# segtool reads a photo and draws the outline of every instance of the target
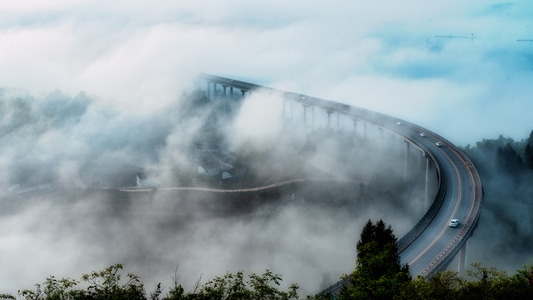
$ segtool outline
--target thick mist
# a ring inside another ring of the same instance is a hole
[[[408,231],[424,213],[423,196],[425,163],[413,149],[409,155],[409,176],[404,184],[403,162],[405,147],[403,140],[386,131],[383,135],[370,124],[365,131],[361,125],[355,131],[351,119],[340,117],[328,127],[326,112],[316,109],[313,120],[304,126],[301,106],[284,102],[277,95],[258,92],[242,100],[207,99],[200,90],[193,88],[183,91],[172,105],[151,114],[137,114],[118,111],[112,106],[103,106],[85,93],[70,96],[58,91],[38,96],[8,89],[2,89],[0,111],[2,115],[1,193],[0,243],[2,247],[0,281],[0,291],[12,293],[42,282],[48,276],[79,278],[83,274],[122,262],[127,271],[140,275],[148,291],[155,289],[156,282],[170,288],[176,267],[185,290],[192,290],[199,277],[203,282],[229,272],[243,271],[260,273],[267,269],[283,275],[284,284],[299,283],[302,294],[313,294],[335,282],[343,274],[351,272],[355,265],[355,245],[364,222],[381,218],[392,225],[398,238]],[[228,179],[200,172],[199,166],[214,159],[224,162],[233,177]],[[141,174],[157,174],[157,188],[140,189],[135,178]],[[221,193],[215,190],[259,188],[279,184],[276,188]]]
[[[528,165],[532,158],[527,156],[525,149],[528,144],[533,145],[533,136],[516,141],[511,138],[500,135],[497,139],[487,138],[463,149],[470,156],[478,169],[481,177],[484,189],[484,198],[478,227],[467,244],[467,262],[481,262],[486,266],[495,267],[513,274],[524,266],[533,264],[533,256],[531,250],[533,246],[533,221],[531,217],[533,210],[533,190],[531,184],[533,177],[533,169]]]

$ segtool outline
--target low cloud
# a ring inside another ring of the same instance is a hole
[[[452,1],[430,4],[414,0],[403,3],[401,8],[388,9],[387,1],[325,5],[316,1],[304,4],[264,1],[251,3],[230,0],[214,3],[203,1],[192,3],[159,2],[157,7],[148,3],[85,1],[49,1],[45,4],[32,1],[0,4],[0,57],[1,81],[0,134],[3,146],[0,153],[1,187],[12,189],[24,178],[57,178],[62,182],[79,180],[71,175],[82,167],[118,164],[132,168],[161,168],[181,162],[188,153],[184,152],[204,129],[205,115],[184,109],[182,101],[197,73],[205,72],[369,108],[420,124],[462,146],[500,133],[520,140],[529,133],[533,44],[518,39],[531,39],[531,7],[527,1],[499,3]],[[360,227],[336,223],[338,211],[326,211],[323,221],[315,218],[325,207],[291,204],[287,207],[255,212],[243,219],[214,218],[181,197],[174,202],[156,196],[155,204],[112,206],[103,195],[86,195],[78,202],[58,201],[52,197],[35,198],[19,204],[7,203],[1,221],[4,230],[0,242],[4,247],[2,281],[7,289],[28,287],[48,275],[76,276],[121,260],[139,273],[158,270],[157,279],[172,275],[177,264],[187,277],[218,275],[239,259],[231,255],[244,249],[264,257],[241,257],[251,271],[259,272],[272,265],[294,282],[292,274],[322,272],[307,280],[306,293],[340,275],[328,268],[349,273],[346,261],[354,261],[353,245]],[[230,133],[229,145],[235,149],[250,139],[253,145],[263,145],[280,131],[278,120],[283,119],[283,103],[274,95],[252,95],[234,123],[222,119],[218,124]],[[298,132],[279,142],[280,148],[272,150],[272,159],[280,159],[290,148],[290,138],[304,139],[303,125]],[[282,237],[278,232],[302,210],[300,220]],[[284,250],[272,255],[273,246],[265,242],[274,236]],[[409,228],[409,221],[390,221],[400,233]],[[360,226],[370,217],[381,217],[383,211],[365,211]],[[326,123],[325,113],[316,110],[316,128]],[[315,155],[315,166],[331,164],[325,156]],[[372,179],[372,166],[362,165],[360,173]],[[326,141],[319,152],[327,152],[336,149]],[[190,223],[176,221],[174,215],[180,214]],[[173,235],[166,232],[167,225],[180,233]],[[310,228],[320,228],[324,231],[315,236]],[[324,260],[315,258],[323,252]],[[265,235],[255,234],[261,228]]]
[[[6,171],[1,181],[2,209],[1,227],[5,230],[0,240],[5,247],[0,262],[4,267],[0,276],[4,293],[30,287],[51,275],[78,278],[82,274],[116,263],[124,263],[129,271],[140,275],[150,291],[158,281],[169,287],[174,270],[178,265],[183,285],[190,290],[200,277],[206,280],[218,275],[241,270],[259,273],[268,268],[284,276],[286,284],[299,283],[304,294],[316,293],[353,269],[354,246],[365,220],[383,218],[392,224],[399,237],[408,231],[422,214],[422,176],[412,175],[416,179],[410,190],[395,194],[394,201],[377,201],[375,206],[364,205],[362,185],[377,184],[387,172],[394,182],[402,183],[401,172],[384,171],[383,160],[375,155],[378,148],[400,158],[393,135],[386,135],[391,147],[383,148],[377,129],[370,127],[365,141],[361,130],[354,132],[352,122],[339,121],[339,140],[327,126],[326,114],[318,109],[313,124],[309,110],[307,128],[303,126],[302,106],[294,104],[291,119],[283,112],[291,107],[277,95],[257,91],[244,100],[233,117],[225,117],[221,106],[213,104],[191,89],[198,102],[189,103],[186,95],[177,98],[173,107],[157,114],[138,114],[117,111],[82,93],[72,97],[58,91],[41,97],[4,90],[1,102],[4,123],[0,128],[4,133],[0,168]],[[318,181],[288,185],[280,191],[246,192],[229,194],[175,189],[187,185],[174,177],[177,172],[185,175],[197,149],[209,151],[234,151],[247,158],[237,157],[236,163],[246,159],[246,169],[258,178],[243,185],[253,187],[275,183],[289,179],[313,179]],[[109,188],[135,186],[135,175],[146,170],[158,170],[163,187],[157,192],[125,194]],[[222,142],[214,145],[208,142],[211,137]],[[323,181],[328,178],[341,179],[339,183]],[[410,199],[410,206],[403,205],[405,199]],[[402,210],[411,212],[396,216]]]

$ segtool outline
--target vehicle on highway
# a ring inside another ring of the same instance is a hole
[[[419,134],[420,137],[425,137],[425,133],[422,132],[420,133]]]
[[[437,147],[441,147],[444,145],[440,142],[436,142],[435,144]]]
[[[397,121],[396,124],[397,126],[401,126],[402,125],[401,121]]]
[[[452,219],[449,224],[450,227],[454,227],[454,228],[458,226],[459,224],[459,220],[457,219]]]

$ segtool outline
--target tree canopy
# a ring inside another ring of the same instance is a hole
[[[25,289],[18,292],[19,296],[26,300],[136,300],[144,300],[148,299],[155,300],[245,300],[253,299],[267,300],[283,300],[298,299],[298,292],[299,286],[295,284],[290,285],[287,292],[279,289],[283,277],[268,270],[261,275],[250,273],[246,282],[244,272],[228,273],[223,276],[216,277],[202,285],[198,282],[193,291],[187,293],[180,283],[176,274],[174,285],[165,293],[159,284],[156,289],[147,296],[144,286],[137,275],[128,273],[125,280],[120,272],[123,268],[123,264],[116,264],[102,270],[82,275],[80,281],[67,278],[58,279],[53,276],[48,277],[43,284],[36,284],[36,290]],[[10,294],[0,294],[0,299],[17,299]],[[78,284],[83,282],[84,288],[79,288]]]
[[[381,219],[375,225],[370,219],[364,227],[356,247],[357,255],[356,267],[353,273],[349,276],[350,286],[344,288],[340,296],[341,299],[392,299],[393,295],[399,293],[401,286],[411,280],[408,265],[401,265],[397,246],[396,244],[397,240],[390,225],[387,226]]]

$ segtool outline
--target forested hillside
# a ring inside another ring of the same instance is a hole
[[[473,146],[468,146],[463,149],[471,158],[478,169],[482,180],[484,191],[483,204],[478,227],[469,241],[469,261],[473,262],[478,261],[504,270],[511,271],[519,268],[524,264],[533,262],[533,203],[533,130],[529,137],[518,141],[500,136],[496,139],[484,139]]]

